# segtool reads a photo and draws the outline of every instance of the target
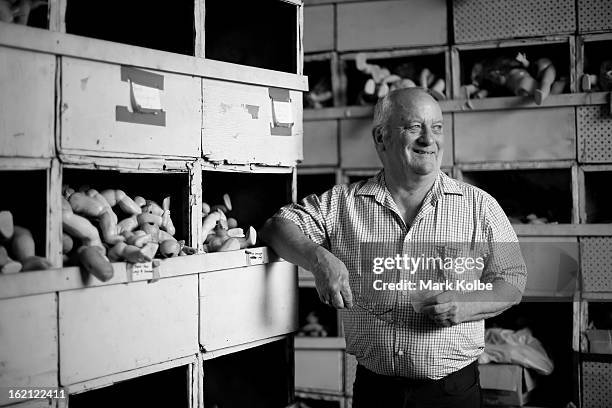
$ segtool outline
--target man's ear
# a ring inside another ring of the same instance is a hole
[[[384,150],[384,146],[383,142],[385,130],[383,125],[378,125],[373,128],[372,131],[373,140],[377,150]]]

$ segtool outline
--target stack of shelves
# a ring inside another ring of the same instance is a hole
[[[311,0],[305,6],[305,75],[309,75],[310,63],[326,61],[332,97],[322,108],[304,110],[304,160],[298,168],[298,192],[302,181],[314,192],[327,189],[335,182],[352,182],[372,175],[381,167],[371,141],[372,106],[356,106],[358,91],[367,78],[354,70],[356,52],[367,52],[368,61],[389,67],[404,62],[427,64],[429,69],[447,80],[445,100],[440,100],[445,122],[444,171],[491,193],[509,216],[521,242],[530,273],[523,304],[487,323],[519,328],[519,319],[528,315],[546,347],[558,366],[552,376],[543,379],[533,399],[535,405],[554,406],[571,401],[586,408],[612,405],[609,377],[612,366],[606,356],[587,354],[586,336],[589,302],[611,299],[610,255],[612,232],[611,196],[604,184],[612,168],[612,111],[609,91],[589,84],[584,74],[597,74],[612,44],[612,5],[603,1],[574,0],[552,1],[464,1],[438,2]],[[565,78],[565,86],[538,106],[531,97],[496,95],[481,99],[466,99],[460,87],[469,83],[472,66],[483,59],[507,55],[513,57],[521,51],[532,61],[545,56],[554,62],[558,78]],[[341,374],[345,384],[344,397],[349,401],[355,362],[347,355]],[[552,312],[561,319],[556,326],[547,322]],[[547,218],[545,223],[528,223],[531,218]],[[311,284],[303,277],[301,285]],[[318,67],[317,75],[327,71]],[[297,383],[298,390],[308,385]],[[410,31],[419,26],[419,34]]]
[[[297,269],[264,247],[203,254],[202,200],[217,204],[225,192],[231,196],[239,223],[257,228],[282,205],[295,201],[296,163],[302,159],[302,92],[307,90],[307,79],[302,74],[302,2],[273,0],[258,5],[199,0],[168,6],[156,1],[145,8],[116,1],[91,9],[71,0],[51,0],[43,23],[33,17],[31,27],[0,22],[0,80],[3,90],[0,112],[0,177],[6,190],[1,207],[12,212],[16,221],[32,231],[39,254],[49,259],[54,268],[0,276],[0,388],[59,387],[66,398],[51,401],[52,406],[106,406],[138,397],[140,405],[285,407],[294,404],[293,364],[293,333],[297,328]],[[161,260],[159,265],[113,263],[114,277],[105,283],[84,274],[79,267],[62,265],[62,185],[117,188],[158,201],[170,195],[177,238],[200,250],[199,254]],[[47,400],[12,399],[3,391],[0,406],[19,402],[19,407],[50,406]]]

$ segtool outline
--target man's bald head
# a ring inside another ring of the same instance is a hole
[[[416,104],[424,102],[433,103],[439,107],[438,102],[423,88],[414,87],[400,89],[390,92],[382,98],[380,98],[375,106],[374,110],[373,127],[384,126],[387,122],[393,110],[393,107],[397,105],[405,109],[411,107]]]

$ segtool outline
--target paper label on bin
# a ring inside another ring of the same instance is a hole
[[[256,248],[254,249],[250,249],[245,251],[246,255],[246,259],[247,265],[259,265],[264,263],[263,256],[263,249],[261,248]]]
[[[160,90],[156,88],[144,86],[130,81],[133,98],[135,104],[134,109],[141,109],[160,110],[162,109],[161,104]]]
[[[273,110],[274,124],[277,125],[284,124],[288,125],[294,123],[291,102],[273,100]]]
[[[127,263],[128,280],[133,281],[150,280],[154,278],[154,268],[152,262],[146,262],[142,263],[133,263],[135,264]]]

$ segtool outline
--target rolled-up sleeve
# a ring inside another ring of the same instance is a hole
[[[307,237],[317,244],[329,249],[329,237],[333,227],[335,217],[333,216],[336,206],[335,201],[337,198],[338,190],[337,186],[319,195],[310,195],[301,200],[297,203],[288,205],[281,208],[274,216],[289,220],[296,224]]]
[[[513,285],[519,290],[523,292],[525,288],[527,277],[527,269],[521,251],[517,236],[513,228],[503,210],[492,197],[487,204],[487,231],[489,251],[483,276],[483,280],[487,282],[493,282],[497,280],[502,280]]]

